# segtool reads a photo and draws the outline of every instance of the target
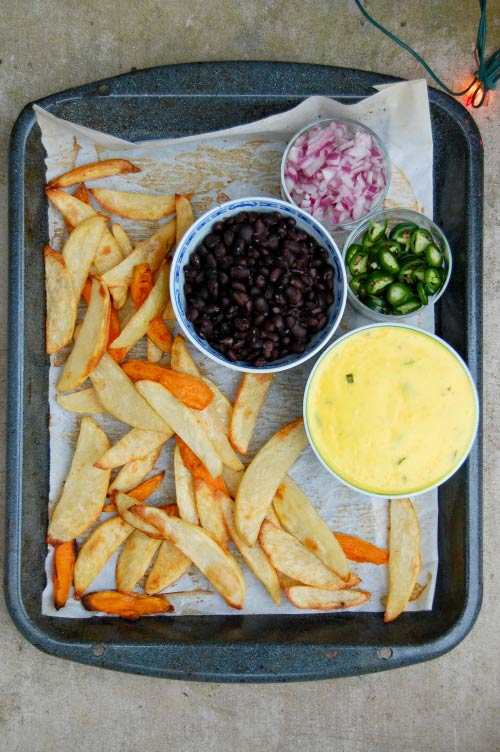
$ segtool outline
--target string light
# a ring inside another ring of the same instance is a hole
[[[479,0],[481,14],[478,29],[475,53],[476,61],[478,68],[475,72],[473,78],[466,88],[461,91],[453,91],[442,82],[420,55],[404,42],[372,18],[362,5],[360,0],[355,0],[356,4],[363,15],[370,23],[412,55],[424,68],[434,81],[450,95],[457,97],[470,93],[466,100],[466,106],[477,108],[488,104],[489,92],[494,89],[500,78],[500,48],[485,61],[485,53],[487,30],[486,10],[487,0]]]

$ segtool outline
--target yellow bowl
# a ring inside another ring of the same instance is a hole
[[[424,493],[444,482],[459,468],[469,454],[477,432],[479,413],[477,392],[469,371],[460,356],[445,342],[436,336],[413,327],[390,323],[366,326],[353,331],[338,340],[324,352],[311,372],[304,394],[304,421],[311,446],[323,465],[343,484],[368,495],[395,498]]]

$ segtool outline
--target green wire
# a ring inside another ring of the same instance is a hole
[[[472,106],[477,108],[482,105],[488,91],[495,88],[500,76],[500,48],[485,61],[484,55],[485,51],[487,30],[486,11],[487,0],[479,0],[481,14],[478,29],[476,47],[476,55],[478,67],[470,84],[463,91],[453,91],[442,82],[418,53],[370,16],[359,0],[355,0],[356,4],[361,12],[370,23],[412,55],[424,68],[434,81],[449,94],[453,96],[461,96],[465,94],[475,85],[477,86],[471,96]]]

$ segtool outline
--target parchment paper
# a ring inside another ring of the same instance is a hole
[[[432,217],[432,139],[427,91],[424,80],[382,86],[379,92],[356,104],[346,106],[324,97],[311,97],[291,111],[232,129],[173,140],[158,140],[135,144],[61,120],[35,106],[46,153],[47,180],[78,165],[125,155],[141,168],[141,172],[92,182],[92,186],[142,192],[192,192],[195,216],[228,199],[254,195],[280,196],[280,160],[288,140],[301,128],[319,118],[337,115],[358,119],[373,129],[387,146],[392,164],[392,180],[385,208],[397,206],[419,210]],[[334,482],[308,447],[289,473],[311,499],[330,529],[357,535],[383,547],[388,547],[388,501],[364,496]],[[68,352],[52,356],[50,375],[50,510],[58,500],[73,457],[81,416],[60,409],[55,399],[57,380]],[[278,428],[301,414],[303,390],[314,360],[297,369],[277,374],[266,400],[249,449],[249,459]],[[413,498],[421,528],[422,544],[422,567],[419,582],[428,585],[418,599],[408,605],[407,610],[423,610],[432,608],[438,562],[437,541],[437,491]],[[369,602],[356,610],[382,611],[388,588],[387,567],[352,563],[352,570],[362,578],[362,588],[373,593]],[[172,596],[176,615],[197,614],[235,614],[217,593],[193,594]],[[261,584],[242,563],[248,585],[244,614],[303,613],[285,601],[277,608]],[[92,615],[71,597],[65,607],[57,612],[53,605],[52,572],[53,550],[49,545],[46,563],[47,584],[42,597],[42,612],[47,615],[84,618]],[[234,398],[240,376],[191,351],[205,374],[217,382],[230,399]],[[156,468],[168,471],[163,486],[151,499],[151,503],[174,499],[171,441],[162,452]],[[213,589],[195,567],[167,592]],[[59,212],[49,207],[50,245],[60,250],[67,234]],[[135,242],[148,236],[162,223],[129,221],[116,218]],[[116,553],[92,584],[91,590],[115,588]],[[107,416],[95,416],[113,443],[130,428]],[[369,322],[348,306],[337,335]],[[409,322],[433,332],[433,315],[429,310]],[[144,347],[136,346],[131,357],[145,357]],[[338,232],[334,237],[341,250],[346,234]]]

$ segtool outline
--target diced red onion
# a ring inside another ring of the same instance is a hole
[[[387,180],[384,157],[370,134],[363,130],[352,131],[345,123],[331,121],[327,124],[312,127],[298,138],[290,149],[285,166],[285,185],[293,202],[319,220],[335,224],[359,220],[375,206],[386,186]]]

